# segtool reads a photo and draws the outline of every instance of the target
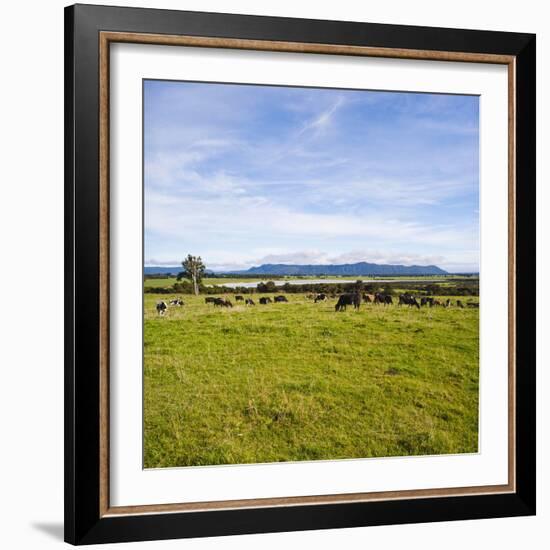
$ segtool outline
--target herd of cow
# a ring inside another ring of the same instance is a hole
[[[210,303],[216,306],[223,307],[227,307],[231,308],[233,306],[230,300],[217,297],[205,297],[205,303]],[[259,303],[264,305],[273,302],[288,302],[288,300],[285,296],[281,295],[280,296],[276,296],[272,299],[268,297],[262,297],[259,299]],[[249,298],[245,299],[242,295],[238,295],[234,297],[236,302],[244,302],[246,306],[254,306],[256,305],[253,299]]]
[[[393,305],[394,301],[392,295],[378,292],[374,294],[369,294],[357,292],[335,295],[329,295],[324,293],[314,294],[308,294],[306,298],[314,301],[315,303],[328,301],[329,297],[338,299],[335,307],[335,311],[345,311],[348,305],[355,309],[359,309],[362,302],[382,305],[386,306]],[[420,300],[412,294],[405,293],[399,296],[398,306],[406,305],[410,307],[415,307],[419,309],[424,306],[429,307],[442,307],[447,308],[453,305],[451,299],[442,301],[433,297],[421,297]],[[169,306],[181,307],[185,304],[180,298],[170,300],[168,304],[163,301],[156,303],[156,312],[163,317]],[[217,297],[205,297],[205,304],[212,304],[216,307],[232,308],[233,304],[229,299]],[[272,299],[269,297],[261,297],[258,302],[263,305],[271,303],[289,302],[285,295],[278,295]],[[235,295],[235,302],[243,302],[247,306],[255,306],[256,304],[252,298],[245,298],[241,295]],[[476,308],[480,307],[478,302],[469,302],[465,304],[460,300],[456,299],[456,306],[463,309],[465,306]]]
[[[335,307],[335,311],[345,311],[348,305],[352,305],[355,309],[359,309],[362,302],[385,305],[394,305],[393,297],[389,294],[385,294],[378,292],[374,294],[362,294],[358,292],[339,295],[337,303]],[[415,307],[419,309],[423,306],[434,307],[438,306],[447,308],[453,305],[451,299],[441,301],[433,297],[421,297],[419,301],[414,295],[406,293],[399,296],[398,306],[406,305],[410,307]],[[319,301],[323,301],[327,299],[326,294],[320,294],[314,297],[315,302]],[[465,304],[469,307],[479,307],[479,303],[469,302]],[[456,306],[460,308],[464,308],[464,303],[460,300],[456,300]]]

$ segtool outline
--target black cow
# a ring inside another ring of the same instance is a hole
[[[163,301],[156,303],[156,310],[158,314],[162,316],[164,315],[166,310],[167,310],[167,304]]]
[[[347,305],[353,305],[354,309],[359,309],[361,302],[361,293],[347,294],[342,294],[339,298],[337,303],[335,307],[335,311],[346,311]]]
[[[475,308],[479,308],[479,303],[472,302],[468,302],[467,305],[468,307]]]
[[[213,297],[206,297],[205,299],[205,303],[215,303],[215,301],[219,298]]]
[[[316,303],[320,301],[326,301],[328,298],[326,294],[322,293],[318,294],[317,294],[314,300],[315,304]]]
[[[404,294],[399,296],[399,301],[398,306],[404,305],[408,305],[410,307],[416,307],[420,310],[420,306],[418,302],[415,297],[409,294]]]
[[[238,301],[244,301],[244,299],[242,295],[239,295],[235,296],[235,298],[236,303]]]
[[[462,308],[464,308],[464,306],[461,300],[457,300],[457,307]]]
[[[227,307],[232,308],[232,304],[229,300],[225,300],[221,298],[215,298],[214,301],[214,306],[225,307]]]
[[[288,302],[288,300],[285,296],[281,295],[274,297],[274,302]]]
[[[384,294],[377,292],[375,295],[374,303],[376,304],[380,303],[381,304],[388,305],[392,305],[393,304],[393,300],[390,294]]]
[[[245,301],[245,305],[250,306],[255,306],[255,304],[253,300],[254,299],[248,299],[248,297]]]
[[[261,297],[259,301],[259,303],[264,305],[272,302],[272,300],[268,297]]]

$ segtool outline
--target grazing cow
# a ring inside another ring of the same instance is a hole
[[[184,305],[184,302],[180,299],[172,299],[174,300],[170,300],[169,305],[177,306],[180,307]]]
[[[318,294],[317,294],[314,300],[315,304],[316,303],[320,301],[326,301],[328,298],[326,294],[322,293]]]
[[[460,301],[462,300],[457,300],[457,307],[462,308],[464,308],[464,306],[462,302]]]
[[[206,296],[205,301],[206,304],[211,303],[215,303],[215,301],[219,298],[213,297],[207,297]]]
[[[430,298],[424,297],[422,297],[420,303],[421,306],[427,306],[425,305],[429,304]]]
[[[225,307],[233,308],[231,307],[233,307],[231,302],[228,300],[220,298],[215,298],[214,302],[214,306]]]
[[[479,308],[479,303],[472,302],[468,302],[467,305],[468,307],[475,308]]]
[[[447,299],[445,302],[444,307],[448,308],[449,307],[451,306],[451,299]]]
[[[164,315],[166,310],[167,310],[167,304],[163,301],[156,303],[156,310],[158,314],[158,315],[162,316]]]
[[[430,305],[430,307],[438,306],[442,306],[442,304],[439,300],[435,299],[433,299]]]
[[[384,294],[377,292],[375,295],[374,303],[377,304],[391,305],[393,304],[393,300],[390,294]]]
[[[409,294],[404,294],[399,296],[399,301],[398,305],[407,305],[410,307],[416,306],[420,310],[420,306],[418,302],[415,297]]]
[[[363,293],[363,300],[367,303],[369,303],[374,302],[375,298],[376,297],[372,294]]]
[[[335,311],[346,311],[347,305],[353,305],[354,309],[359,309],[361,302],[361,293],[355,293],[353,294],[342,294],[339,298],[337,303],[335,307]]]
[[[288,302],[288,300],[285,296],[281,295],[274,297],[274,302]]]
[[[268,297],[261,297],[259,301],[260,303],[264,305],[272,302],[272,300]]]
[[[235,298],[236,303],[238,301],[244,301],[244,299],[242,295],[239,295],[235,296]]]
[[[255,306],[255,304],[253,300],[254,299],[248,299],[248,297],[245,301],[245,305],[250,306]]]

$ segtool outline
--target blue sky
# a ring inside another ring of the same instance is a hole
[[[264,263],[351,263],[359,261],[408,264],[434,264],[451,271],[479,271],[479,97],[468,96],[158,81],[144,82],[144,159],[145,265],[178,265],[187,254],[201,255],[208,269],[243,269]]]

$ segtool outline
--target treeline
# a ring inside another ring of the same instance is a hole
[[[310,293],[339,294],[347,292],[359,291],[373,294],[379,292],[392,295],[407,292],[422,296],[479,296],[479,280],[461,280],[455,284],[447,284],[443,285],[435,283],[426,284],[421,282],[397,282],[378,284],[374,281],[366,283],[361,281],[352,282],[311,284],[291,284],[287,282],[283,285],[277,285],[272,281],[258,283],[257,287],[229,287],[221,285],[208,286],[201,284],[199,288],[201,294],[206,295],[235,294],[262,294],[285,293],[291,294]],[[190,282],[183,280],[168,288],[145,288],[145,293],[160,294],[193,294],[193,286]]]
[[[145,293],[156,294],[194,294],[193,283],[183,280],[169,287],[146,287],[144,290]],[[200,294],[208,295],[229,294],[233,293],[238,294],[244,294],[257,291],[256,289],[242,288],[232,288],[218,285],[210,286],[199,284],[199,290]]]

